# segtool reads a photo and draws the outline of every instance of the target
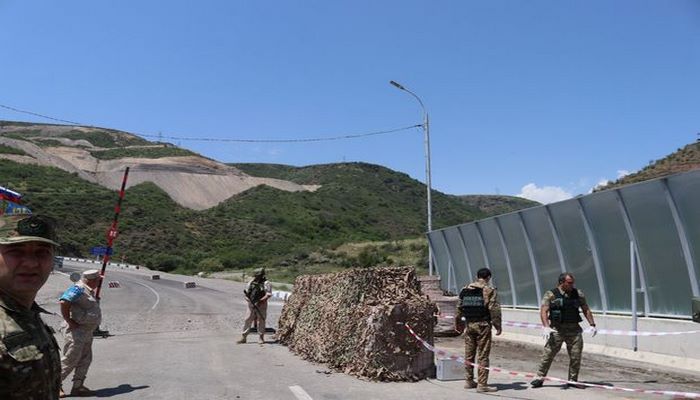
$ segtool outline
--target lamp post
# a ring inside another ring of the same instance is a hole
[[[410,94],[418,101],[422,109],[423,115],[423,122],[422,126],[424,133],[425,161],[426,182],[427,190],[427,228],[428,232],[432,231],[432,217],[431,194],[431,170],[430,151],[429,116],[421,99],[414,93],[400,84],[392,80],[391,79],[390,84],[397,88]],[[433,275],[433,263],[432,250],[429,242],[428,247],[429,252],[428,257],[429,275]]]

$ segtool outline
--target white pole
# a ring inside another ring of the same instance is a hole
[[[631,286],[631,298],[632,320],[632,330],[637,333],[637,298],[636,269],[637,271],[636,262],[636,254],[634,245],[634,241],[630,241],[630,266],[631,280],[630,278]],[[633,350],[636,352],[638,348],[638,336],[634,334],[633,339]]]
[[[431,177],[430,143],[429,115],[421,99],[414,93],[400,84],[392,80],[390,84],[401,90],[405,91],[414,97],[420,104],[423,114],[423,122],[422,127],[424,131],[425,158],[426,166],[425,165],[426,173],[427,201],[427,230],[428,232],[432,231],[432,226]],[[429,275],[433,275],[433,260],[432,249],[428,241],[428,263]]]

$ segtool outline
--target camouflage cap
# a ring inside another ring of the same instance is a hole
[[[255,270],[254,275],[255,276],[264,276],[265,274],[265,268],[263,267],[264,268],[259,268]]]
[[[0,244],[11,244],[37,241],[51,244],[55,246],[60,246],[56,241],[54,220],[45,216],[33,215],[29,208],[13,203],[5,201],[1,201],[0,208]]]

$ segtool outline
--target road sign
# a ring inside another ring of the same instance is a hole
[[[92,247],[89,252],[93,255],[112,255],[114,249],[102,246],[95,246],[97,247]]]

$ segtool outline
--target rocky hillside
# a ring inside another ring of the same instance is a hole
[[[650,162],[650,164],[639,171],[625,176],[615,181],[603,186],[598,187],[595,191],[599,191],[648,180],[662,177],[681,172],[683,172],[700,168],[700,140],[695,143],[691,143],[661,159]]]
[[[87,181],[114,190],[120,188],[125,167],[131,167],[127,188],[150,181],[163,190],[179,205],[196,210],[208,209],[237,194],[262,184],[285,191],[317,190],[316,185],[301,185],[283,180],[250,176],[237,169],[166,143],[153,143],[126,132],[92,127],[19,123],[0,120],[0,157],[17,163],[53,166],[74,174]]]

